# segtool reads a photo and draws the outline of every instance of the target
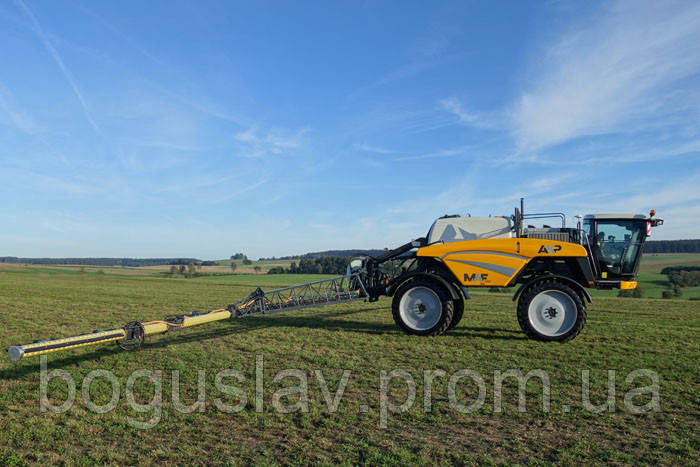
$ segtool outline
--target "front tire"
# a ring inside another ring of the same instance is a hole
[[[517,315],[521,329],[531,338],[542,341],[566,342],[575,338],[582,330],[585,324],[587,315],[585,306],[579,294],[568,285],[556,280],[545,280],[530,287],[522,293],[518,302]]]
[[[392,312],[394,320],[401,329],[408,334],[428,336],[436,336],[445,332],[453,321],[454,304],[447,290],[440,284],[428,279],[418,278],[407,281],[397,289],[392,302]]]

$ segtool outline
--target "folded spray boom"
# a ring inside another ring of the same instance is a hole
[[[246,298],[231,304],[226,308],[218,309],[203,314],[194,312],[188,315],[166,318],[162,320],[145,322],[132,321],[120,328],[52,340],[39,341],[29,344],[11,346],[8,350],[9,358],[13,361],[18,361],[24,357],[41,355],[58,351],[115,341],[123,350],[135,350],[142,345],[146,336],[160,334],[202,324],[233,318],[237,318],[259,314],[266,314],[289,310],[353,301],[367,298],[367,292],[358,273],[347,275],[269,291],[265,292],[258,288]]]

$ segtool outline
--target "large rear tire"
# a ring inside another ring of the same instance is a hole
[[[454,303],[445,287],[437,282],[424,278],[417,278],[408,281],[401,285],[394,294],[392,305],[392,312],[394,320],[401,329],[408,334],[428,336],[435,336],[444,333],[453,321],[454,313]]]
[[[460,295],[458,299],[453,300],[453,317],[452,321],[448,327],[448,330],[454,329],[459,323],[462,320],[464,312],[464,300]]]
[[[517,315],[521,329],[531,338],[542,341],[566,342],[575,338],[582,330],[586,322],[587,316],[586,308],[580,295],[570,286],[560,281],[554,280],[545,280],[531,286],[522,293],[518,302]]]

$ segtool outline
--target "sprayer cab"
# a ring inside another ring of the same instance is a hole
[[[653,217],[656,212],[652,211],[649,216],[637,214],[597,214],[587,215],[583,218],[582,235],[584,244],[588,247],[597,275],[597,279],[602,285],[609,281],[634,281],[642,254],[642,247],[652,228],[663,224],[663,219]]]

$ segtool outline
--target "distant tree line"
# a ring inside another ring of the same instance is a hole
[[[643,249],[643,253],[700,253],[700,239],[689,239],[687,240],[652,240],[645,242]]]
[[[385,252],[387,250],[369,249],[371,250],[352,249],[347,250],[330,250],[319,252],[312,252],[300,255],[264,258],[260,258],[260,260],[289,260],[307,258],[313,259],[325,257],[345,257],[368,256],[377,256]]]
[[[173,276],[180,274],[187,278],[196,277],[201,274],[201,265],[197,264],[193,262],[191,262],[186,265],[182,264],[176,265],[172,265],[169,272],[170,275]]]
[[[327,256],[318,258],[304,258],[300,259],[299,263],[292,262],[289,268],[285,268],[280,266],[271,268],[267,274],[344,274],[351,259],[350,257]]]
[[[148,266],[171,265],[187,265],[191,263],[198,264],[204,264],[200,260],[192,258],[147,258],[143,259],[125,258],[26,258],[6,256],[0,258],[0,262],[5,263],[39,264],[44,265],[75,265],[98,266],[111,266],[134,267]]]

